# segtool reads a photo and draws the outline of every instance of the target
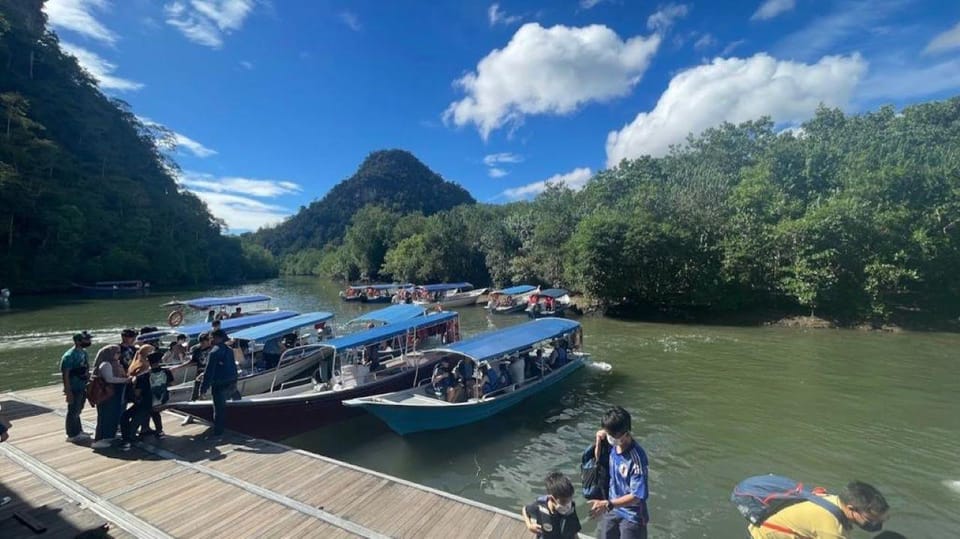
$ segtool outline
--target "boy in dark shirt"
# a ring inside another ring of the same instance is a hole
[[[536,535],[537,539],[563,539],[576,538],[581,528],[573,500],[574,488],[569,478],[558,472],[552,472],[545,479],[547,496],[538,497],[535,502],[523,507],[522,514],[528,530]]]
[[[147,423],[154,411],[154,406],[163,404],[167,386],[173,381],[173,376],[169,369],[161,368],[162,352],[157,351],[147,355],[151,369],[135,377],[133,395],[133,406],[124,412],[121,418],[122,443],[119,447],[123,450],[128,450],[135,438],[138,428],[148,433]],[[162,423],[157,422],[158,432],[162,434]],[[159,416],[154,420],[159,422]]]

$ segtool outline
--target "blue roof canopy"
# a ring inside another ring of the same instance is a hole
[[[301,327],[310,326],[333,319],[333,313],[327,312],[312,312],[303,314],[277,321],[255,326],[229,333],[229,336],[234,339],[260,341],[264,341],[279,337]]]
[[[436,312],[397,323],[381,326],[319,343],[319,344],[336,349],[346,349],[384,341],[399,336],[405,335],[408,331],[450,320],[457,318],[458,314],[454,312]]]
[[[536,295],[541,296],[550,297],[556,299],[568,294],[570,293],[567,290],[554,288],[555,289],[549,289],[541,291]]]
[[[180,301],[176,300],[163,304],[163,306],[177,306],[182,305],[197,309],[205,309],[213,307],[238,305],[252,303],[271,301],[272,297],[265,295],[259,294],[257,295],[229,296],[225,297],[207,297],[184,300]]]
[[[298,312],[281,310],[272,312],[245,316],[223,320],[220,328],[227,332],[233,331],[297,316]],[[166,335],[182,333],[188,336],[191,340],[196,339],[199,334],[206,331],[210,331],[212,327],[211,323],[204,322],[185,326],[168,328],[140,336],[136,339],[141,342],[158,339]]]
[[[502,329],[483,333],[470,338],[436,350],[451,352],[469,357],[479,362],[485,360],[500,357],[526,349],[539,342],[552,339],[576,330],[580,325],[577,321],[557,318],[543,318]]]
[[[349,321],[348,324],[363,322],[379,322],[385,324],[391,324],[418,317],[424,315],[426,310],[423,306],[412,304],[397,304],[381,309],[375,310]]]
[[[473,284],[466,282],[460,283],[445,283],[421,285],[418,288],[431,292],[438,292],[464,288],[473,288]]]
[[[530,292],[536,289],[536,287],[531,285],[519,285],[510,287],[499,290],[494,291],[495,294],[512,295],[524,294],[525,293]]]

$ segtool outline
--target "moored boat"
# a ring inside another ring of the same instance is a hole
[[[570,305],[571,301],[568,290],[554,288],[536,292],[530,295],[527,302],[526,312],[530,318],[535,319],[545,317],[563,317]]]
[[[246,328],[290,318],[299,315],[297,311],[279,310],[270,312],[229,319],[221,321],[221,329],[227,332],[236,331]],[[165,328],[139,335],[136,340],[141,343],[154,343],[178,334],[185,334],[191,342],[195,341],[200,334],[211,330],[211,323],[202,322],[183,326]]]
[[[472,305],[476,303],[480,297],[485,295],[488,289],[484,288],[475,290],[472,284],[467,282],[460,283],[442,283],[417,286],[413,293],[413,303],[420,305],[439,305],[444,309]]]
[[[440,375],[418,387],[344,401],[344,406],[361,408],[382,420],[394,431],[402,435],[423,431],[447,429],[479,421],[511,407],[523,400],[559,382],[584,365],[588,355],[580,351],[581,335],[580,324],[574,321],[556,318],[547,318],[481,334],[458,343],[431,351],[426,354],[459,362],[453,372],[465,373],[466,387],[458,391],[473,391],[473,396],[462,401],[448,401],[457,391],[441,391],[434,384],[446,374]],[[550,359],[535,355],[526,358],[539,344],[552,341]],[[511,377],[506,383],[493,383],[491,373],[504,373],[496,378]],[[485,381],[470,376],[470,370],[474,373],[486,371]],[[542,358],[538,365],[528,365],[527,361],[538,357]],[[465,370],[461,365],[473,366]]]
[[[136,294],[149,292],[150,288],[150,282],[139,280],[119,280],[117,281],[98,281],[92,284],[80,284],[74,283],[74,287],[81,289],[84,293],[101,295],[100,294],[112,295],[117,294]]]
[[[362,293],[361,301],[368,303],[391,303],[395,295],[401,290],[413,287],[412,283],[393,283],[391,284],[378,284],[366,285]]]
[[[279,308],[261,307],[244,311],[240,306],[259,303],[268,303],[273,299],[269,296],[260,294],[250,295],[231,296],[221,297],[204,297],[185,300],[175,300],[162,304],[162,307],[173,307],[172,311],[168,314],[167,321],[171,327],[176,327],[183,323],[187,308],[196,311],[205,311],[213,313],[213,319],[222,320],[252,315],[278,311]],[[227,311],[228,307],[235,307],[231,313]],[[213,322],[208,317],[207,322]]]
[[[400,322],[425,315],[428,311],[423,305],[406,304],[393,305],[366,313],[347,322],[342,328],[342,333],[350,333],[364,329],[370,329],[382,325],[386,325]]]
[[[522,312],[527,306],[527,298],[540,289],[531,285],[518,285],[511,287],[492,291],[489,295],[489,299],[486,307],[494,314],[509,314]]]
[[[277,440],[333,423],[361,413],[358,409],[343,408],[342,400],[411,387],[425,376],[429,375],[437,358],[424,354],[422,350],[442,343],[459,341],[459,318],[455,312],[436,312],[395,323],[373,328],[319,343],[297,347],[287,351],[281,358],[281,363],[299,355],[322,353],[312,377],[287,382],[270,392],[227,402],[226,427],[262,438]],[[212,403],[209,399],[174,404],[174,409],[212,420]]]

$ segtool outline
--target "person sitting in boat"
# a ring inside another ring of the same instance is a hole
[[[551,369],[556,369],[561,367],[569,362],[567,347],[567,343],[565,339],[560,339],[554,343],[554,347],[549,359],[548,364]]]
[[[369,372],[373,373],[381,369],[383,367],[380,363],[380,344],[375,343],[365,348],[363,352],[363,357],[362,364],[369,366]]]
[[[500,378],[497,369],[490,368],[489,364],[484,362],[479,366],[478,373],[480,375],[479,382],[475,387],[477,387],[478,394],[475,395],[475,398],[481,398],[482,396],[493,392],[500,388]]]
[[[500,381],[500,388],[507,387],[513,384],[512,377],[509,370],[509,359],[504,359],[506,360],[500,362],[498,366],[498,373]]]
[[[227,314],[225,307],[221,307],[219,311],[216,315],[215,317],[215,321],[221,321],[229,318],[228,312]]]
[[[178,334],[175,341],[171,343],[169,349],[164,354],[162,358],[162,364],[169,364],[173,363],[178,364],[183,363],[186,359],[188,351],[188,339],[186,335],[182,334]]]
[[[450,359],[444,358],[435,366],[431,379],[431,384],[428,389],[429,393],[441,400],[447,400],[449,390],[453,388],[457,384],[451,371]]]
[[[235,310],[230,316],[230,318],[238,318],[243,316],[244,314],[240,306],[237,306]]]
[[[525,378],[533,378],[538,377],[543,373],[549,370],[549,366],[543,356],[543,348],[538,348],[526,363],[527,372],[525,374]]]

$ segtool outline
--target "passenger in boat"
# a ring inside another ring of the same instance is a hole
[[[216,321],[216,312],[214,309],[210,309],[207,314],[206,321],[206,323],[212,323],[215,319]]]
[[[138,336],[138,332],[133,329],[129,328],[123,330],[121,333],[121,341],[120,346],[121,352],[120,363],[126,372],[136,353],[136,337]]]
[[[178,334],[175,341],[171,344],[169,350],[163,355],[163,363],[171,363],[180,364],[186,361],[188,352],[188,337],[183,334]]]
[[[64,353],[60,362],[60,369],[67,408],[65,424],[66,438],[68,442],[78,442],[90,436],[83,431],[80,417],[86,397],[86,388],[89,376],[88,369],[88,356],[86,350],[92,343],[92,336],[84,331],[73,336],[73,347]]]
[[[500,378],[497,369],[490,368],[489,364],[485,362],[480,365],[478,370],[480,374],[479,393],[474,397],[479,398],[500,388]]]
[[[609,461],[609,500],[590,500],[592,517],[603,517],[598,526],[598,539],[646,539],[649,516],[647,507],[648,489],[648,460],[645,451],[631,436],[631,415],[620,406],[607,410],[601,421],[601,429],[596,432],[596,444],[605,439],[611,446]]]
[[[217,319],[218,320],[214,320],[211,324],[211,329],[210,331],[211,333],[215,331],[221,330],[221,320]]]
[[[553,350],[549,358],[548,363],[551,369],[558,369],[569,362],[568,356],[567,343],[565,339],[561,339],[554,342]]]
[[[103,449],[111,446],[118,430],[125,400],[125,390],[128,384],[133,382],[134,378],[126,376],[126,372],[120,363],[121,351],[120,345],[110,345],[100,349],[95,359],[94,374],[107,383],[112,390],[111,396],[96,404],[97,418],[94,441],[90,446],[94,449]]]
[[[230,318],[238,318],[243,316],[244,315],[240,306],[237,306],[235,310],[230,316]]]
[[[525,378],[532,378],[539,377],[550,369],[543,356],[543,349],[538,347],[526,363],[526,369]]]
[[[216,314],[215,321],[219,321],[230,318],[229,317],[229,315],[226,311],[226,307],[221,307],[218,313]]]
[[[498,370],[500,381],[500,387],[506,387],[512,385],[513,383],[512,377],[509,370],[509,360],[505,360],[500,362],[498,366]]]
[[[431,385],[429,389],[435,397],[441,400],[447,400],[449,390],[453,389],[456,384],[456,381],[453,375],[449,358],[444,358],[435,365],[431,380]]]
[[[536,535],[537,539],[572,539],[578,537],[581,526],[573,500],[574,488],[569,478],[559,472],[551,472],[545,479],[547,495],[536,498],[536,501],[522,508],[522,516],[528,530]]]
[[[208,365],[204,372],[201,388],[201,395],[211,390],[213,402],[213,427],[212,436],[217,439],[223,435],[225,427],[226,402],[228,398],[233,398],[237,392],[237,367],[232,351],[226,346],[227,334],[222,330],[216,330],[210,334],[214,345],[209,354]]]

